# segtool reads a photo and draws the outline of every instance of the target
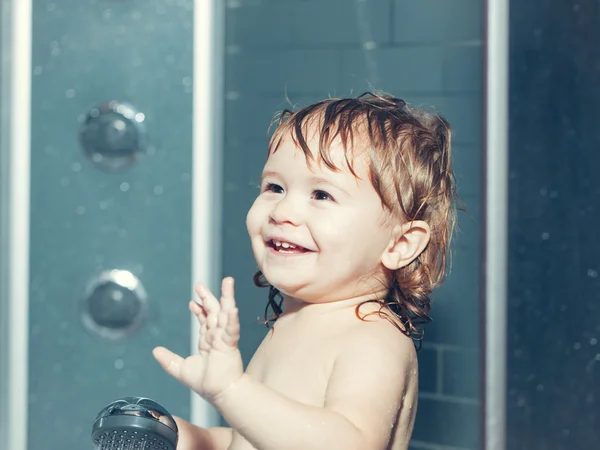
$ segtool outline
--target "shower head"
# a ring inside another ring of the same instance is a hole
[[[176,450],[178,438],[178,431],[177,426],[173,418],[166,409],[151,399],[136,397],[125,397],[111,403],[101,410],[94,422],[91,437],[97,450]]]

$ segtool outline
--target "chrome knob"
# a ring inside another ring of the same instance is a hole
[[[123,270],[109,270],[101,273],[87,288],[82,302],[81,315],[82,322],[87,329],[105,338],[115,340],[124,338],[130,335],[140,327],[145,317],[147,308],[147,295],[141,281],[129,271]]]
[[[124,168],[133,164],[144,150],[146,132],[144,124],[145,115],[137,111],[129,104],[116,101],[110,101],[93,108],[84,116],[79,132],[79,142],[86,156],[93,164],[102,169],[111,170]]]

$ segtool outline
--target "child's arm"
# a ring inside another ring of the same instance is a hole
[[[177,450],[227,450],[231,444],[232,438],[232,432],[231,428],[220,427],[207,429],[198,427],[176,416],[175,419],[179,432],[179,437]]]
[[[221,412],[227,422],[256,448],[262,450],[307,450],[316,449],[370,450],[387,449],[394,430],[402,430],[401,438],[407,446],[412,429],[417,400],[416,358],[412,341],[398,337],[398,330],[378,325],[359,328],[352,336],[343,336],[345,352],[338,357],[327,389],[324,407],[310,406],[288,398],[245,375],[238,381],[216,397],[213,403]],[[396,426],[396,419],[400,408],[404,409]]]
[[[198,354],[183,358],[163,348],[155,348],[154,356],[166,371],[217,407],[227,422],[258,450],[309,450],[313,449],[374,450],[387,448],[393,429],[401,430],[409,438],[416,405],[416,359],[412,342],[387,323],[362,323],[349,333],[340,337],[344,350],[337,356],[328,385],[323,407],[310,406],[288,398],[243,374],[241,355],[237,345],[239,338],[239,321],[233,293],[233,280],[227,279],[223,281],[221,303],[204,288],[196,289],[202,301],[202,306],[192,302],[189,307],[201,323],[201,331]],[[396,425],[395,420],[402,408],[402,421]]]

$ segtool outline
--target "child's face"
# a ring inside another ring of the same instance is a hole
[[[348,299],[385,291],[381,256],[392,240],[392,224],[386,219],[381,200],[370,182],[365,156],[356,156],[353,167],[360,179],[356,178],[345,166],[344,150],[340,142],[334,142],[329,151],[337,167],[344,167],[338,172],[331,171],[316,158],[309,168],[304,154],[288,135],[281,143],[278,149],[270,155],[264,168],[260,195],[256,199],[247,216],[247,225],[255,258],[266,279],[283,293],[310,303],[328,302]],[[312,151],[319,146],[315,139],[307,141]]]

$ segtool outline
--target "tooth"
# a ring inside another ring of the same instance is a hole
[[[283,246],[281,247],[288,248],[290,247],[290,244],[286,242],[285,242],[281,244]]]

